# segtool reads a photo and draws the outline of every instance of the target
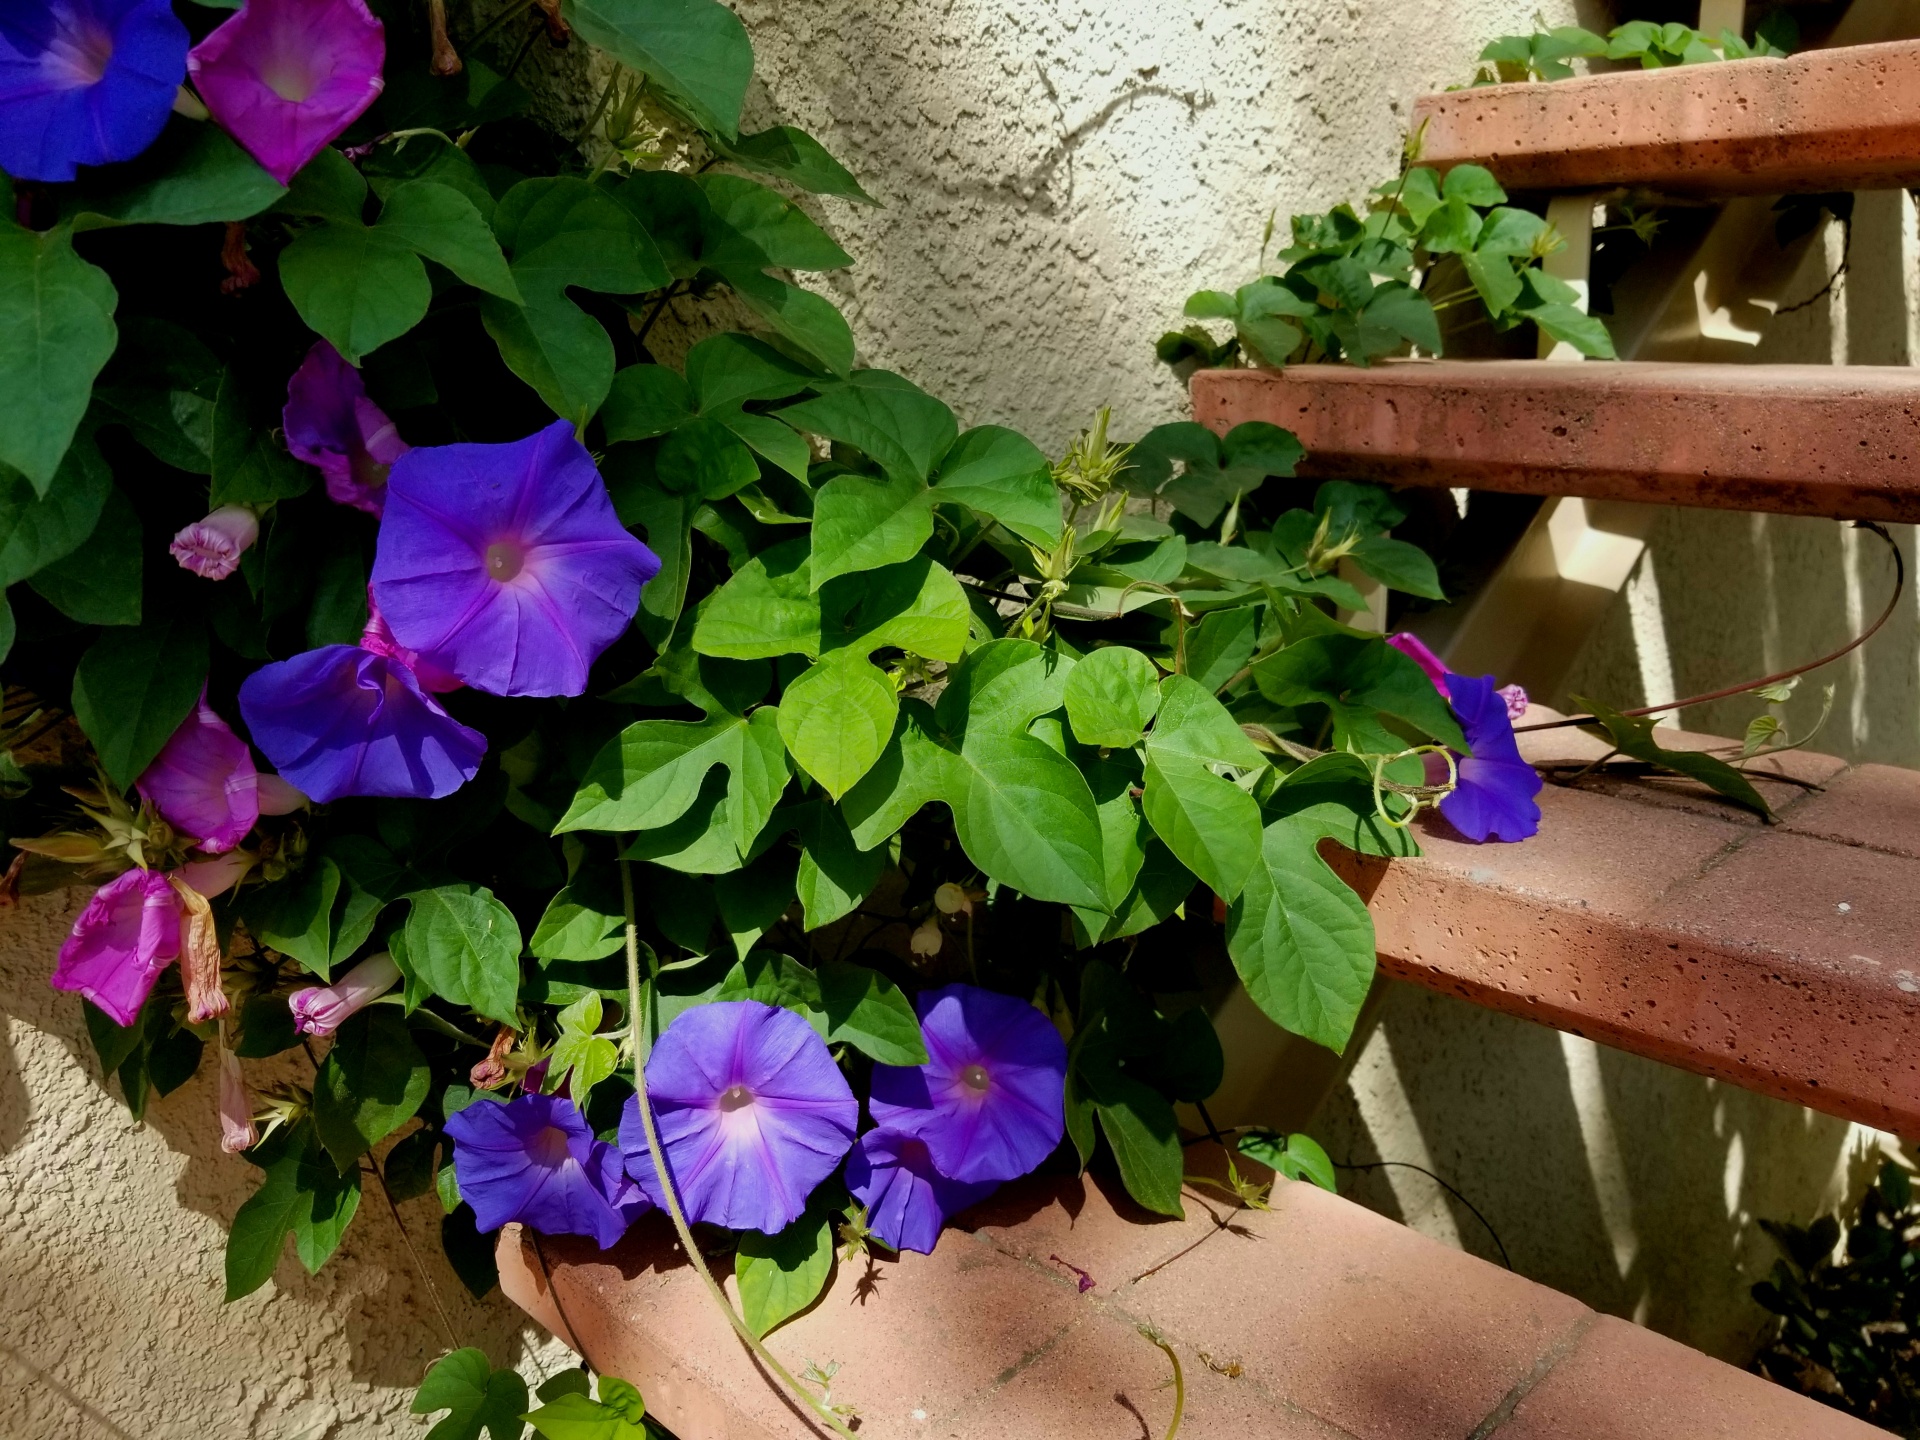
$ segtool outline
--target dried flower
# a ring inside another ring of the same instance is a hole
[[[257,1144],[260,1138],[252,1111],[252,1102],[238,1058],[228,1048],[223,1034],[219,1045],[218,1108],[222,1134],[221,1147],[226,1154],[237,1154]]]
[[[257,541],[259,534],[258,518],[248,506],[230,505],[218,508],[202,519],[183,528],[173,538],[168,551],[181,566],[206,579],[217,581],[227,578],[238,569],[242,555]]]
[[[396,641],[478,689],[501,696],[579,695],[585,691],[589,667],[607,645],[626,631],[638,608],[641,587],[660,570],[658,557],[622,527],[591,457],[563,420],[521,441],[502,445],[465,444],[411,450],[393,466],[372,576],[372,591]]]
[[[411,448],[401,439],[394,423],[368,397],[360,372],[345,361],[328,341],[319,340],[290,380],[283,421],[289,451],[298,459],[321,469],[330,499],[378,516],[382,513],[390,467]]]
[[[383,89],[384,28],[361,0],[251,0],[190,52],[186,66],[210,114],[283,185],[372,105]]]
[[[990,1196],[997,1187],[996,1182],[966,1183],[949,1180],[935,1168],[925,1140],[883,1128],[859,1136],[847,1161],[846,1179],[849,1192],[868,1207],[867,1231],[890,1249],[931,1253],[945,1219]]]
[[[186,995],[189,1022],[203,1023],[226,1015],[232,1009],[221,983],[222,954],[209,901],[176,872],[167,878],[180,904],[180,956],[183,988]]]
[[[189,34],[167,0],[9,0],[0,18],[0,167],[16,179],[55,182],[74,180],[78,165],[99,165],[135,158],[157,139],[166,123],[186,68]]]
[[[401,971],[388,952],[382,951],[362,961],[329,987],[309,987],[293,992],[288,1001],[297,1032],[304,1035],[330,1036],[352,1015],[392,989],[402,978]]]
[[[875,1066],[869,1110],[880,1127],[924,1139],[937,1172],[959,1182],[999,1182],[1028,1173],[1051,1153],[1064,1133],[1065,1042],[1045,1016],[1024,1001],[969,985],[954,984],[915,997],[930,1061],[918,1067]]]
[[[477,1229],[488,1233],[514,1221],[543,1234],[578,1234],[594,1238],[603,1250],[618,1240],[634,1219],[651,1207],[647,1198],[623,1171],[617,1150],[596,1138],[571,1100],[527,1093],[505,1104],[478,1099],[448,1119],[445,1130],[455,1143],[453,1160],[461,1197],[474,1207]]]
[[[755,1001],[720,1001],[694,1007],[676,1018],[657,1042],[645,1068],[666,1168],[691,1220],[775,1234],[803,1212],[809,1192],[835,1168],[853,1141],[859,1106],[819,1036],[800,1015]],[[619,1136],[628,1171],[656,1203],[663,1202],[636,1101],[630,1099],[622,1117]]]

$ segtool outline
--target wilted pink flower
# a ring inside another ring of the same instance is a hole
[[[368,397],[362,377],[325,339],[316,343],[289,383],[283,418],[288,448],[295,457],[322,470],[330,499],[379,516],[384,508],[389,467],[409,450],[394,424]]]
[[[1510,721],[1516,722],[1524,717],[1530,707],[1530,699],[1525,689],[1516,683],[1497,688],[1495,692],[1505,703]]]
[[[250,0],[190,52],[187,71],[212,116],[283,185],[371,105],[383,90],[384,28],[361,0]]]
[[[1409,632],[1398,632],[1387,637],[1386,643],[1414,660],[1435,686],[1442,698],[1450,698],[1447,678],[1448,672],[1445,665],[1436,654],[1417,637]]]
[[[80,993],[124,1028],[135,1021],[161,970],[178,955],[181,941],[180,902],[164,873],[134,868],[104,885],[91,897],[64,944],[50,984],[55,988]]]
[[[204,691],[196,707],[179,726],[135,784],[140,793],[150,800],[166,822],[204,851],[215,854],[233,849],[251,831],[260,811],[259,778],[249,749],[208,704]]]
[[[208,900],[177,872],[167,877],[180,904],[180,962],[189,1020],[196,1024],[222,1017],[230,1012],[231,1004],[224,992],[221,975],[222,957],[215,921]]]
[[[381,952],[361,962],[329,987],[310,987],[295,992],[288,1000],[297,1031],[304,1035],[330,1036],[352,1015],[392,989],[402,979],[400,969],[387,952]]]
[[[218,508],[202,519],[181,529],[171,541],[170,553],[181,566],[204,578],[216,581],[226,579],[238,568],[242,555],[259,539],[258,517],[248,507],[231,505]]]
[[[237,1154],[258,1143],[259,1135],[253,1117],[253,1105],[238,1058],[225,1046],[224,1038],[219,1048],[218,1109],[222,1132],[221,1149],[228,1154]]]

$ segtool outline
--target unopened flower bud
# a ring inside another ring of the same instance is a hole
[[[363,961],[330,987],[310,987],[295,992],[288,1000],[297,1031],[304,1035],[330,1036],[349,1018],[369,1003],[390,991],[401,978],[401,971],[388,952],[383,951]]]
[[[951,882],[945,882],[937,888],[934,897],[935,908],[941,913],[948,915],[971,913],[971,902],[965,889],[961,885]]]
[[[909,942],[912,953],[919,956],[930,957],[937,956],[943,948],[945,938],[936,916],[930,915],[913,931]]]
[[[252,510],[244,506],[232,505],[218,508],[202,519],[184,528],[176,534],[170,546],[170,553],[181,566],[204,578],[217,581],[227,578],[238,568],[241,556],[258,540],[259,522]]]

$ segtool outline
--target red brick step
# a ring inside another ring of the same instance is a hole
[[[1195,418],[1222,433],[1245,420],[1264,420],[1294,431],[1307,450],[1303,475],[1370,478],[1400,485],[1444,486],[1897,522],[1920,521],[1920,370],[1902,367],[1400,360],[1372,366],[1297,365],[1282,371],[1238,369],[1201,370],[1191,380]]]
[[[1185,1221],[1154,1220],[1089,1181],[1046,1179],[1013,1184],[945,1233],[934,1255],[842,1264],[818,1306],[771,1336],[769,1346],[789,1369],[837,1363],[832,1400],[857,1406],[862,1440],[1097,1440],[1166,1433],[1174,1404],[1167,1358],[1138,1332],[1150,1322],[1179,1356],[1186,1383],[1182,1436],[1286,1440],[1870,1440],[1885,1433],[1435,1241],[1303,1182],[1277,1184],[1271,1211],[1235,1210],[1211,1193],[1188,1189]],[[647,1216],[609,1253],[580,1238],[531,1240],[510,1226],[498,1245],[502,1285],[510,1297],[603,1370],[638,1384],[652,1413],[684,1440],[797,1440],[822,1434],[768,1384],[680,1256],[663,1217]],[[1191,1168],[1219,1172],[1219,1152],[1195,1146]],[[1084,1269],[1098,1283],[1085,1294],[1062,1262]]]
[[[1416,102],[1413,124],[1425,127],[1422,162],[1443,170],[1464,161],[1486,165],[1511,190],[1592,190],[1639,185],[1674,194],[1710,196],[1905,187],[1920,184],[1920,40],[1813,51],[1784,60],[1757,59],[1612,74],[1552,82],[1496,85],[1423,96]]]

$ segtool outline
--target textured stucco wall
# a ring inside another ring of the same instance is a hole
[[[223,1257],[228,1221],[258,1181],[255,1168],[220,1152],[211,1069],[150,1107],[144,1126],[130,1121],[114,1080],[103,1081],[75,997],[50,990],[45,980],[75,909],[58,894],[0,912],[0,1436],[7,1440],[385,1440],[424,1428],[405,1414],[425,1366],[449,1347],[389,1211],[371,1186],[339,1252],[317,1276],[308,1276],[287,1248],[270,1284],[248,1298],[224,1306]],[[431,1195],[399,1207],[461,1339],[536,1381],[573,1362],[569,1353],[496,1293],[474,1303],[438,1252],[438,1202]]]

